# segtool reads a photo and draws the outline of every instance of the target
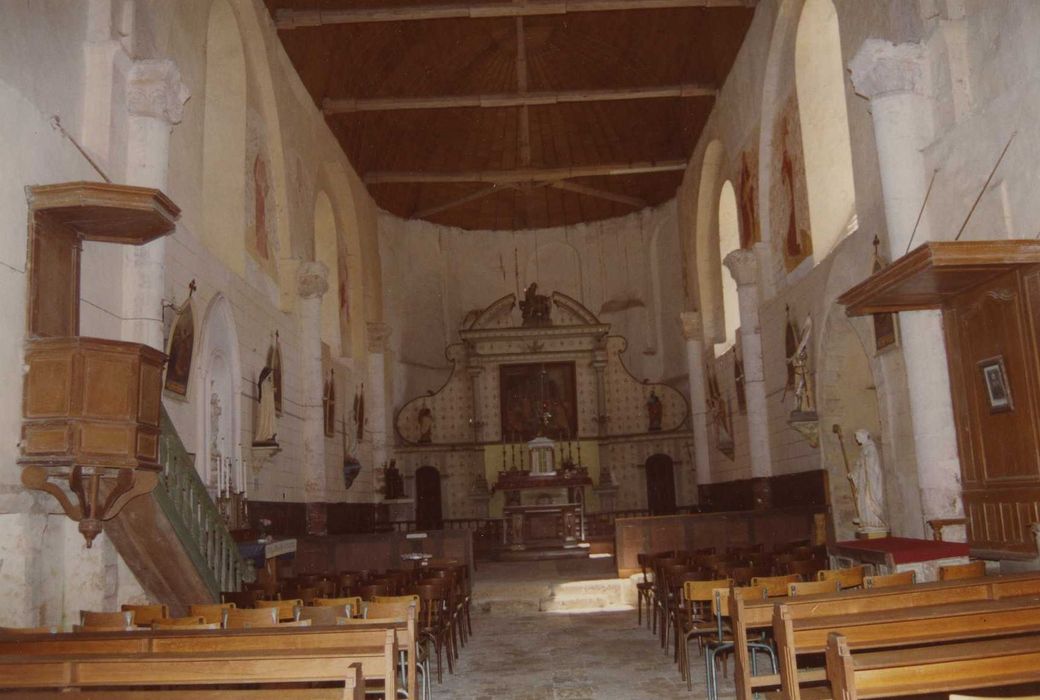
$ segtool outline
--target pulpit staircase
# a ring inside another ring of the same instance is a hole
[[[194,466],[194,460],[183,444],[164,408],[161,418],[160,460],[163,468],[157,485],[151,493],[130,501],[119,515],[105,524],[105,530],[130,568],[147,591],[175,611],[193,603],[219,600],[220,591],[238,591],[243,580],[252,580],[255,574],[252,564],[243,559],[223,519]]]

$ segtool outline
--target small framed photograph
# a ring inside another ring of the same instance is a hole
[[[1013,410],[1012,396],[1003,358],[1001,355],[980,361],[978,365],[980,369],[988,400],[990,413],[996,413],[1009,412]]]

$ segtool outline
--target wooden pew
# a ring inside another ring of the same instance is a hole
[[[353,652],[336,652],[329,650],[200,653],[196,654],[98,654],[27,657],[21,656],[0,656],[0,689],[21,691],[20,697],[29,689],[108,688],[154,686],[148,694],[163,696],[162,686],[176,685],[189,686],[329,682],[342,682],[344,687],[324,696],[360,700],[364,698],[363,674]],[[251,697],[250,691],[225,691],[225,695]],[[106,691],[91,691],[90,697],[109,698]],[[282,690],[283,697],[290,695],[291,691]],[[387,641],[392,647],[392,636]]]
[[[800,700],[803,690],[799,684],[824,680],[823,669],[798,670],[797,655],[824,652],[830,634],[839,633],[845,637],[845,643],[852,649],[872,648],[877,649],[944,643],[991,637],[1003,637],[1026,633],[1040,633],[1040,597],[1018,597],[1009,599],[906,608],[838,616],[807,617],[792,621],[787,605],[777,605],[774,615],[774,637],[776,642],[782,693],[789,700]]]
[[[750,700],[755,689],[779,685],[779,675],[752,678],[746,643],[750,631],[772,627],[775,604],[787,604],[792,621],[805,617],[845,615],[924,606],[1008,598],[1022,596],[1040,595],[1040,571],[1011,575],[918,584],[878,589],[859,589],[837,593],[793,598],[776,598],[763,601],[738,601],[731,607],[731,618],[735,643],[735,682],[737,699]]]
[[[358,659],[362,664],[362,672],[367,679],[383,678],[386,688],[396,688],[396,650],[409,643],[407,685],[411,698],[416,688],[414,615],[407,622],[387,628],[386,623],[365,623],[347,627],[258,628],[234,630],[169,630],[125,632],[0,636],[0,655],[25,656],[141,655],[154,654],[285,651],[366,652]],[[384,652],[387,640],[393,643],[394,655],[388,658]]]
[[[1040,674],[1040,634],[923,647],[872,652],[852,652],[843,634],[831,633],[827,648],[827,678],[830,684],[831,697],[847,700],[946,692],[1011,685],[1036,681]]]

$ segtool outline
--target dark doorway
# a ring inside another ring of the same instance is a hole
[[[416,526],[418,530],[437,530],[442,529],[441,481],[439,471],[431,466],[423,466],[416,470],[415,475],[416,510]]]
[[[659,453],[649,457],[645,463],[646,473],[648,507],[651,515],[667,515],[676,513],[676,502],[673,460],[667,455]]]

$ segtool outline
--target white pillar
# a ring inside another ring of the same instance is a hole
[[[144,60],[135,62],[128,73],[126,98],[129,115],[127,122],[126,183],[159,189],[166,188],[172,126],[182,121],[183,105],[191,94],[182,82],[176,65],[171,60]],[[165,285],[165,240],[161,238],[143,246],[126,246],[123,252],[123,338],[163,350],[162,302]]]
[[[926,56],[920,44],[896,44],[871,38],[865,42],[849,64],[856,92],[870,100],[879,164],[891,258],[895,259],[906,253],[915,224],[914,247],[933,238],[926,216],[917,222],[930,180],[922,150],[933,138],[933,110],[928,95]],[[959,459],[941,313],[937,311],[900,312],[901,341],[906,367],[919,487],[922,520],[963,516]],[[964,534],[952,531],[953,539]]]
[[[748,433],[752,477],[766,477],[772,474],[767,405],[759,317],[758,267],[756,254],[750,250],[738,249],[729,253],[723,261],[737,284],[740,314],[740,329],[743,351]]]
[[[328,289],[328,270],[323,262],[303,262],[297,269],[297,288],[299,297],[300,350],[301,387],[303,392],[302,407],[302,463],[305,487],[306,501],[324,501],[326,492],[325,438],[323,401],[324,395],[324,384],[321,343],[321,299]]]
[[[694,454],[697,486],[711,482],[710,456],[708,441],[708,417],[704,371],[703,343],[703,325],[701,314],[695,311],[686,311],[679,313],[685,340],[688,370],[692,428],[694,439]]]
[[[368,352],[368,378],[366,396],[366,410],[368,414],[368,428],[372,441],[373,472],[380,470],[389,458],[387,437],[386,382],[386,361],[385,356],[390,329],[386,324],[370,322],[366,325]]]

